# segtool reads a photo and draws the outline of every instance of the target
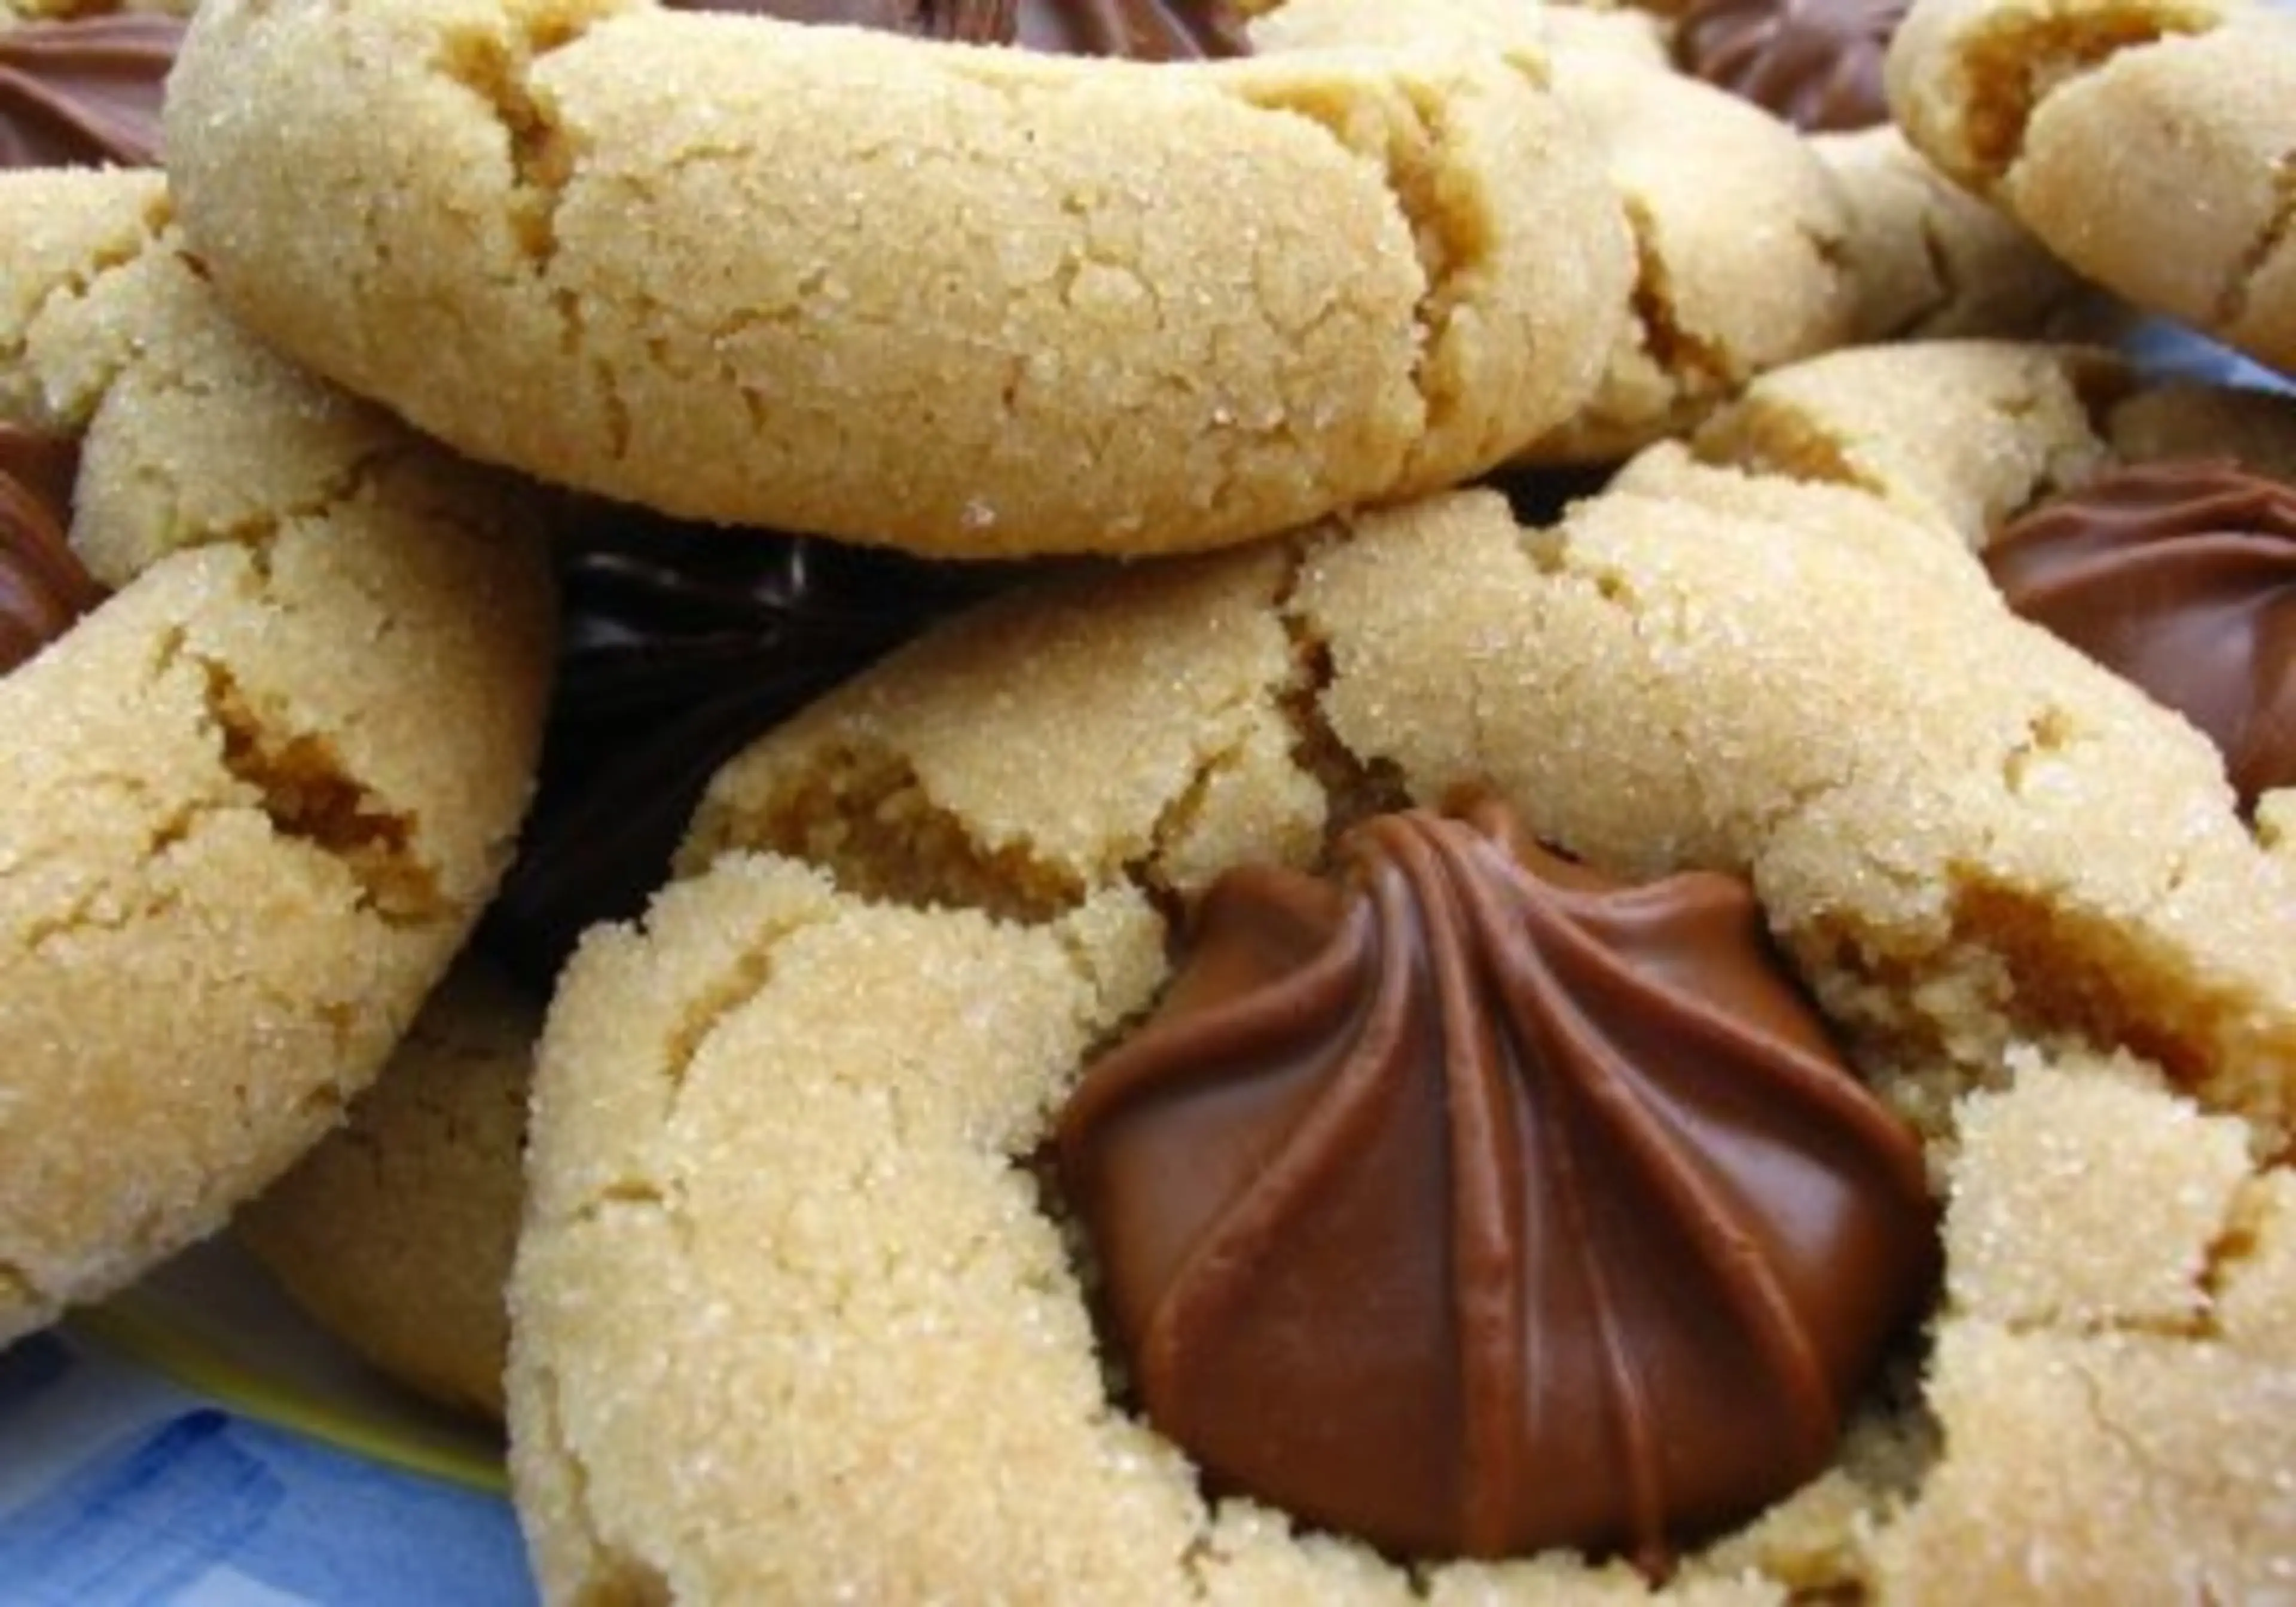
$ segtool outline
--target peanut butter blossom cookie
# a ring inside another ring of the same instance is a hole
[[[672,513],[965,556],[1202,548],[1267,534],[1353,503],[1402,496],[1479,473],[1569,416],[1591,393],[1625,316],[1630,248],[1618,196],[1543,75],[1478,53],[1349,50],[1226,53],[1242,36],[1207,8],[886,7],[867,14],[905,32],[621,4],[455,6],[393,0],[357,7],[226,3],[202,6],[169,89],[170,176],[218,292],[253,328],[313,367],[474,455]],[[1120,61],[1026,48],[1038,43],[1201,59]]]
[[[181,248],[156,174],[39,171],[0,175],[0,1013],[11,1029],[0,1078],[0,1342],[109,1291],[207,1231],[316,1141],[380,1066],[472,926],[502,871],[533,777],[554,636],[539,521],[527,494],[444,457],[374,412],[292,371],[223,318]]]
[[[1054,578],[943,623],[766,734],[717,774],[644,921],[593,928],[565,968],[539,1045],[508,1386],[515,1493],[550,1599],[1621,1600],[2013,1599],[2057,1588],[2232,1599],[2264,1591],[2296,1544],[2284,1488],[2296,1432],[2296,1182],[2281,1160],[2296,1114],[2296,874],[2240,807],[2215,745],[2127,677],[2013,612],[1980,554],[2019,515],[2165,443],[2183,427],[2100,353],[1975,344],[1841,354],[1768,376],[1689,442],[1655,446],[1551,522],[1526,527],[1494,493],[1446,493],[1221,554]],[[2285,407],[2239,431],[2296,446]]]

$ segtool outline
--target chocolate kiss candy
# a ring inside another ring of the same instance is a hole
[[[126,14],[28,24],[0,32],[0,168],[158,165],[163,86],[185,29],[182,20],[160,16]]]
[[[1987,567],[2011,607],[2185,716],[2218,747],[2244,811],[2263,793],[2296,779],[2296,487],[2244,471],[2229,462],[2179,460],[2122,469],[2014,521],[1985,553]]]
[[[1819,1020],[1776,965],[1743,884],[1710,873],[1623,888],[1518,840],[1505,809],[1486,801],[1461,820],[1418,811],[1372,819],[1341,840],[1342,881],[1258,866],[1230,873],[1206,896],[1193,949],[1151,1021],[1089,1070],[1059,1123],[1060,1173],[1103,1262],[1107,1305],[1150,1421],[1194,1457],[1213,1483],[1403,1554],[1510,1555],[1555,1546],[1631,1551],[1646,1570],[1662,1569],[1677,1539],[1744,1517],[1827,1465],[1846,1406],[1932,1285],[1939,1256],[1917,1142],[1834,1058]]]

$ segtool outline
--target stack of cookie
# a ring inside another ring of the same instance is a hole
[[[36,170],[0,176],[0,594],[25,660],[0,683],[0,1004],[20,1051],[1,1085],[0,1333],[113,1288],[310,1153],[238,1221],[301,1299],[419,1388],[507,1416],[520,1515],[552,1599],[2254,1599],[2289,1590],[2296,1557],[2296,746],[2276,586],[2296,521],[2296,405],[2271,390],[2157,381],[2069,334],[2164,313],[2296,373],[2296,28],[2235,0],[1942,0],[1593,9],[1501,1],[877,8],[666,6],[636,0],[205,0],[168,80],[166,176],[47,166],[139,157],[130,114],[173,53],[172,23],[112,17],[0,30],[0,135]],[[344,1135],[308,1146],[398,1045]]]

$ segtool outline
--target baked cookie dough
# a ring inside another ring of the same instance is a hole
[[[285,351],[473,455],[673,513],[962,555],[1198,549],[1266,534],[1364,499],[1389,499],[1472,476],[1571,414],[1590,393],[1626,310],[1629,247],[1618,201],[1585,138],[1537,76],[1480,55],[1337,51],[1174,63],[1087,60],[619,3],[383,0],[357,7],[218,0],[201,8],[170,88],[170,168],[189,232],[226,302]]]
[[[1080,1071],[1167,994],[1180,935],[1224,870],[1316,865],[1350,824],[1488,788],[1539,839],[1628,881],[1696,866],[1745,876],[1771,933],[1866,1082],[1918,1133],[1945,1209],[1943,1288],[1924,1330],[1862,1394],[1827,1472],[1723,1534],[1685,1536],[1663,1594],[1696,1602],[2054,1588],[2054,1573],[2232,1600],[2296,1547],[2284,1414],[2292,1361],[2285,1152],[2296,1044],[2296,882],[2251,832],[2209,742],[2134,686],[2010,611],[1975,553],[1989,524],[2105,467],[2140,397],[2111,358],[2053,348],[1970,346],[1931,353],[1934,409],[1890,398],[1797,436],[1787,410],[1725,415],[1700,442],[1656,448],[1548,528],[1523,529],[1493,494],[1450,493],[1234,553],[1086,578],[991,604],[929,635],[766,736],[720,774],[644,924],[594,929],[564,973],[540,1046],[509,1383],[514,1483],[545,1592],[553,1599],[1643,1599],[1651,1581],[1604,1555],[1405,1562],[1201,1481],[1187,1455],[1137,1414],[1094,1316],[1096,1281],[1040,1155]]]
[[[2076,269],[2138,305],[2203,332],[2284,373],[2296,372],[2296,252],[2286,173],[2296,156],[2296,18],[2283,9],[2236,0],[1920,0],[1899,31],[1888,61],[1890,102],[1909,139],[1944,171],[2020,221]]]
[[[552,600],[531,494],[449,460],[374,412],[293,372],[224,318],[183,250],[157,174],[55,172],[0,174],[0,422],[78,445],[69,517],[72,553],[110,593],[0,684],[0,1014],[10,1025],[0,1115],[0,1341],[109,1291],[210,1228],[311,1144],[377,1070],[472,924],[504,867],[531,783],[554,644]]]
[[[481,957],[462,960],[428,1000],[381,1076],[351,1106],[346,1123],[233,1218],[233,1231],[306,1312],[375,1366],[443,1405],[498,1417],[508,1322],[504,1304],[522,1197],[521,1156],[531,1053],[542,1004]]]

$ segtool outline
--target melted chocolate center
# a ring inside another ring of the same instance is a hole
[[[1695,0],[1678,22],[1676,53],[1685,70],[1745,98],[1805,130],[1847,131],[1876,126],[1890,120],[1882,76],[1887,51],[1911,0]]]
[[[156,166],[159,161],[163,90],[186,25],[176,18],[122,13],[29,24],[0,31],[0,168]]]
[[[1485,801],[1460,819],[1422,811],[1375,817],[1342,838],[1337,881],[1265,867],[1232,871],[1207,895],[1187,956],[1152,1020],[1089,1070],[1058,1125],[1061,1177],[1101,1257],[1108,1306],[1150,1421],[1191,1454],[1214,1483],[1404,1554],[1498,1557],[1555,1547],[1629,1552],[1649,1570],[1665,1568],[1677,1539],[1743,1518],[1827,1466],[1847,1405],[1931,1288],[1939,1257],[1918,1143],[1836,1059],[1820,1021],[1775,963],[1744,884],[1710,873],[1622,888],[1521,840],[1505,808]]]
[[[807,23],[846,24],[951,42],[1020,46],[1051,53],[1161,61],[1232,57],[1250,53],[1241,20],[1224,0],[1180,0],[1175,4],[1153,4],[1147,0],[669,0],[669,9],[741,12]]]
[[[1986,564],[2010,606],[2184,715],[2217,743],[2244,811],[2266,791],[2296,783],[2296,487],[2244,471],[2230,462],[2179,460],[2125,468],[2026,514],[2005,529],[1985,553]]]
[[[25,662],[102,600],[102,593],[66,543],[78,454],[76,442],[0,423],[0,675]]]

